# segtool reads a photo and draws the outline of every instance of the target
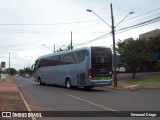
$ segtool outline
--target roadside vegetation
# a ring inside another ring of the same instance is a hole
[[[156,68],[153,68],[157,71],[160,71],[160,56],[159,58],[160,50],[160,33],[159,35],[155,37],[150,37],[152,38],[145,40],[147,39],[137,39],[135,40],[132,38],[122,41],[120,40],[117,44],[116,51],[119,58],[119,66],[124,66],[128,71],[133,73],[131,77],[134,78],[135,78],[137,71],[139,71],[143,72],[143,65],[145,64],[149,64],[156,63],[154,67]]]
[[[159,75],[155,75],[151,76],[142,78],[138,78],[133,80],[129,80],[128,83],[133,84],[137,84],[141,86],[142,86],[146,87],[144,86],[149,87],[160,87],[160,75],[158,76]]]

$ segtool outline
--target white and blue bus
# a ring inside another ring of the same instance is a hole
[[[67,87],[67,88],[78,87],[82,87],[86,89],[90,89],[94,87],[104,86],[111,85],[112,83],[112,52],[110,48],[104,47],[95,47],[91,46],[93,47],[85,47],[68,51],[66,51],[45,55],[38,58],[35,63],[34,72],[35,82],[39,82],[41,86],[42,85],[44,84],[63,85]]]

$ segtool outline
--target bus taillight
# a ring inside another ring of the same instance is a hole
[[[89,78],[93,80],[94,78],[93,77],[93,73],[91,68],[90,70],[89,68],[88,73]]]

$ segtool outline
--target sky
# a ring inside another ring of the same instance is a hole
[[[112,42],[111,25],[111,10],[110,5],[112,2],[114,20],[115,30],[115,38],[116,42],[132,37],[136,40],[140,34],[156,29],[160,29],[160,0],[0,0],[0,62],[6,62],[6,68],[9,68],[9,52],[10,54],[10,67],[17,69],[17,70],[22,69],[26,67],[30,67],[35,61],[39,56],[54,52],[54,43],[56,51],[60,48],[64,49],[70,44],[71,38],[71,30],[72,32],[72,37],[73,45],[74,49],[85,46],[101,46],[112,47],[113,41]],[[86,9],[90,9],[95,12],[87,12]],[[99,18],[93,13],[95,13],[101,18]],[[130,12],[134,12],[134,14],[129,14]],[[104,21],[100,20],[103,19]]]

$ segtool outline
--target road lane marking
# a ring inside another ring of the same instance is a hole
[[[92,102],[79,97],[74,96],[64,92],[61,92],[64,94],[70,97],[80,100],[84,102],[86,102],[95,106],[97,106],[106,110],[117,112],[119,112],[117,110],[109,108],[110,107],[106,107]]]
[[[19,92],[19,93],[26,107],[28,111],[32,111],[29,105],[25,99],[20,91]],[[37,120],[35,117],[31,116],[31,119],[33,120]]]

